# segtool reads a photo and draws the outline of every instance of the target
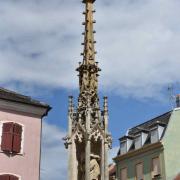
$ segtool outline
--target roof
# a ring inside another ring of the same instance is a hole
[[[152,119],[136,126],[130,129],[129,128],[128,135],[130,136],[134,136],[138,133],[142,131],[150,131],[151,127],[157,124],[160,124],[166,126],[168,125],[169,121],[172,111],[168,111],[170,112],[166,112],[166,113]]]
[[[150,135],[152,130],[156,129],[158,126],[156,125],[162,125],[160,126],[164,127],[161,137],[158,138],[161,138],[157,141],[161,142],[160,141],[163,137],[165,133],[167,127],[172,113],[172,111],[170,111],[163,114],[145,122],[134,127],[129,129],[128,130],[125,136],[123,136],[119,139],[121,142],[122,143],[126,141],[127,139],[131,140],[131,145],[129,149],[128,149],[126,153],[130,152],[136,149],[135,146],[135,141],[136,137],[140,135],[143,132],[147,134],[146,138],[142,146],[141,147],[142,149],[145,145],[150,144],[154,143],[152,142],[151,141],[151,135]],[[117,154],[118,155],[122,155],[121,152],[121,147]]]
[[[0,99],[7,100],[9,101],[22,103],[26,104],[40,107],[45,108],[47,108],[49,111],[51,108],[48,104],[41,102],[37,100],[35,100],[28,96],[23,95],[13,91],[5,89],[0,87]]]

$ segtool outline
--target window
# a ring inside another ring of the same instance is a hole
[[[151,143],[155,143],[159,140],[158,133],[158,129],[157,128],[151,131]]]
[[[126,148],[127,150],[127,142],[125,141],[126,142],[121,142],[121,147],[120,145],[121,150],[121,154],[125,154],[127,152]]]
[[[122,170],[121,168],[120,175],[120,180],[127,180],[127,168],[123,168]]]
[[[142,163],[138,163],[137,165],[136,163],[136,180],[143,180],[143,164]]]
[[[152,161],[152,177],[155,178],[155,177],[160,176],[160,162],[159,157],[155,157],[157,158],[153,158]]]
[[[4,175],[0,175],[0,180],[19,180],[19,178],[13,175],[10,175],[6,174]]]
[[[16,123],[10,122],[6,122],[8,123],[3,123],[2,131],[1,148],[2,151],[10,153],[20,153],[21,149],[22,130],[22,126]]]

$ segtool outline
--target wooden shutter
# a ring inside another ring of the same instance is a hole
[[[123,168],[122,170],[121,168],[120,175],[120,180],[127,180],[127,168]]]
[[[13,123],[11,122],[7,122],[9,123],[3,123],[3,127],[2,138],[1,147],[2,151],[4,151],[11,152],[12,150],[13,134]]]
[[[136,165],[136,180],[143,180],[143,165],[144,164],[140,163]]]
[[[15,153],[20,153],[21,147],[22,132],[22,126],[18,124],[15,123],[14,125],[13,138],[13,146],[12,151]]]
[[[155,158],[154,157],[152,164],[153,165],[152,170],[152,176],[154,177],[160,175],[160,164],[159,157]]]
[[[19,178],[15,176],[11,175],[10,176],[10,180],[18,180]]]
[[[0,180],[10,180],[9,177],[10,179],[9,175],[0,175]]]

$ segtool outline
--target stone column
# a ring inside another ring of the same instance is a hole
[[[108,159],[108,148],[109,150],[108,144],[109,143],[105,142],[105,179],[103,180],[109,180],[109,169],[108,164],[109,166]]]
[[[69,180],[77,180],[77,165],[76,150],[76,146],[74,140],[72,140],[72,142],[69,146],[68,148],[69,150],[68,166],[68,176]]]
[[[108,143],[106,138],[105,141],[105,146],[104,144],[105,152],[105,176],[104,180],[109,180],[109,169],[108,164],[109,166],[108,157],[108,152],[109,148]],[[108,132],[108,117],[109,119],[108,114],[108,98],[106,97],[104,97],[104,115],[105,131],[105,136],[107,136]]]
[[[90,152],[91,146],[90,145],[90,141],[88,138],[86,141],[86,147],[85,162],[85,180],[90,180]]]
[[[74,110],[73,105],[73,97],[71,96],[69,96],[69,100],[68,117],[68,136],[69,140],[67,141],[69,141],[68,148],[68,176],[69,180],[76,180],[78,179],[74,177],[78,177],[74,174],[76,170],[75,166],[76,160],[76,156],[75,158],[76,154],[76,149],[74,139],[72,139],[72,130],[73,114]]]
[[[104,180],[105,175],[105,171],[104,162],[105,161],[104,156],[104,140],[102,140],[101,143],[101,180]]]
[[[86,115],[86,141],[85,156],[85,180],[90,180],[90,161],[91,147],[91,143],[89,135],[90,131],[91,114],[91,112],[90,99],[88,98],[87,108]]]

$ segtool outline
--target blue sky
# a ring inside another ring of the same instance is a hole
[[[176,0],[97,0],[95,18],[98,22],[95,26],[97,33],[95,38],[97,42],[96,48],[98,53],[97,60],[102,70],[99,81],[100,101],[105,94],[109,97],[109,112],[110,118],[109,129],[113,137],[113,150],[110,154],[111,158],[117,152],[118,144],[118,138],[126,133],[127,129],[142,122],[150,119],[171,109],[172,105],[169,100],[169,95],[167,89],[170,83],[174,85],[174,90],[173,94],[179,93],[180,89],[179,81],[180,73],[180,55],[179,51],[180,43],[180,1]],[[76,99],[78,95],[78,83],[77,72],[74,70],[82,59],[80,56],[82,49],[81,43],[83,39],[81,35],[83,28],[81,24],[83,20],[81,13],[84,9],[83,5],[80,0],[40,0],[7,0],[0,3],[0,86],[8,88],[33,97],[49,104],[53,107],[48,117],[44,118],[43,128],[42,161],[42,180],[57,180],[60,176],[62,180],[66,180],[67,168],[67,155],[63,145],[62,138],[66,135],[67,121],[67,103],[68,95],[74,95]]]

